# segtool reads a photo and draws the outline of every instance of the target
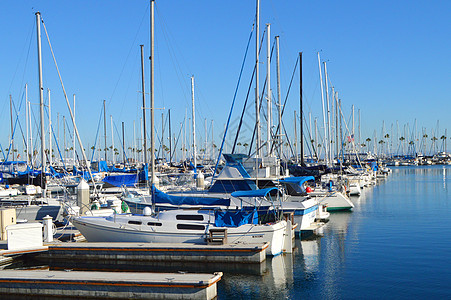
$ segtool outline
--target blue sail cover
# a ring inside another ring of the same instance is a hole
[[[230,199],[222,198],[201,197],[193,196],[176,196],[167,194],[153,187],[153,200],[155,204],[161,204],[184,205],[194,205],[217,206],[230,206]]]
[[[249,224],[258,224],[258,216],[257,209],[251,212],[247,212],[242,210],[237,212],[223,211],[215,211],[215,227],[238,227],[242,225]]]
[[[120,174],[122,175],[117,175],[105,176],[103,180],[102,181],[110,184],[117,187],[125,186],[130,187],[134,186],[137,182],[137,175],[135,174]]]

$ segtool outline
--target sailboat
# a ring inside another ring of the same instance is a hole
[[[282,252],[284,243],[284,236],[288,222],[282,221],[270,224],[258,224],[258,215],[256,211],[231,212],[215,210],[167,210],[154,215],[147,213],[142,215],[124,214],[115,214],[105,217],[77,217],[71,220],[73,224],[89,242],[136,242],[159,243],[183,243],[206,244],[212,229],[221,229],[227,231],[227,243],[234,244],[239,243],[252,244],[270,243],[266,255],[277,255]]]
[[[142,215],[124,214],[114,214],[107,217],[78,217],[71,219],[74,226],[85,236],[88,241],[97,242],[142,242],[165,243],[206,243],[210,230],[215,229],[227,230],[228,243],[270,243],[268,254],[274,256],[282,252],[284,241],[284,236],[287,225],[287,221],[280,221],[264,224],[259,224],[257,210],[248,211],[244,210],[236,211],[221,211],[217,209],[187,210],[158,211],[157,215],[155,209],[144,208]],[[154,60],[153,49],[153,37],[154,1],[151,1],[151,105],[151,189],[150,206],[155,207],[156,190],[155,185],[154,165],[153,102],[153,64]]]

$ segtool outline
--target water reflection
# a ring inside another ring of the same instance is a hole
[[[220,298],[227,299],[231,299],[235,298],[240,299],[282,299],[288,297],[293,285],[293,254],[286,254],[267,259],[267,271],[260,276],[244,276],[241,274],[225,274],[218,285],[218,295],[221,295]]]
[[[444,190],[448,189],[445,187],[447,187],[446,183],[447,179],[446,181],[447,170],[449,170],[445,167],[443,167],[442,172],[443,170],[442,174],[443,172],[443,188]]]
[[[318,272],[319,264],[319,252],[321,240],[319,237],[318,239],[299,241],[298,245],[298,249],[299,249],[302,255],[303,259],[303,268],[305,272]]]

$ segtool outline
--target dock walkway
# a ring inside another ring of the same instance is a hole
[[[217,290],[216,283],[222,278],[222,273],[208,274],[147,273],[117,272],[93,272],[61,271],[38,271],[4,270],[0,272],[0,294],[7,295],[48,296],[81,298],[85,297],[127,299],[212,299],[217,296]]]
[[[270,244],[236,244],[214,245],[182,244],[144,243],[61,243],[59,244],[48,244],[48,251],[40,254],[41,257],[47,257],[53,259],[75,259],[90,260],[141,261],[192,262],[205,262],[250,263],[262,263],[266,258],[266,250]]]

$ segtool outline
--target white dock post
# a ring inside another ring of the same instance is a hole
[[[43,218],[44,228],[44,242],[48,243],[53,242],[53,226],[52,217],[48,215],[47,215]]]
[[[292,239],[293,233],[292,235],[293,228],[291,220],[288,219],[286,222],[287,222],[284,239],[283,252],[286,253],[292,253],[293,247],[293,237]]]
[[[197,188],[204,189],[205,187],[204,176],[202,172],[200,171],[199,170],[196,180],[196,186]]]
[[[83,179],[82,178],[79,184],[76,189],[77,189],[77,204],[80,208],[80,215],[82,215],[89,209],[90,199],[89,184]]]

